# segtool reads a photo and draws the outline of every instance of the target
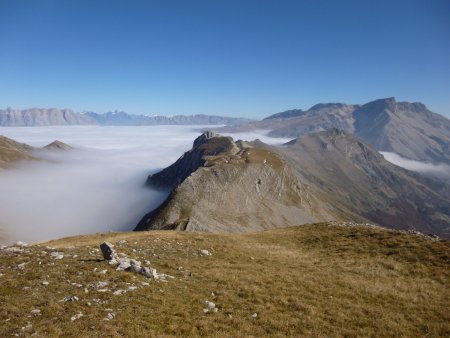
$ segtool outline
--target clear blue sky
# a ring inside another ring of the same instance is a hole
[[[433,111],[450,116],[450,0],[401,1],[343,0],[278,1],[188,0],[134,1],[54,0],[0,0],[0,108],[55,107],[104,112],[116,109],[136,113],[173,115],[200,113],[260,117],[291,108],[307,108],[318,102],[364,103],[377,98],[394,96],[399,100],[423,102]]]

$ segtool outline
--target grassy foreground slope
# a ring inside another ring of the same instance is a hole
[[[245,234],[217,234],[159,231],[131,233],[113,233],[74,237],[25,248],[23,252],[0,251],[0,336],[28,336],[34,333],[43,337],[195,336],[237,337],[250,336],[309,336],[336,337],[349,336],[434,337],[450,335],[449,301],[450,263],[450,245],[448,241],[433,241],[424,237],[377,228],[332,225],[323,223]],[[118,252],[146,262],[160,272],[176,277],[166,282],[151,280],[137,274],[116,271],[102,259],[98,246],[104,239],[114,243]],[[204,313],[206,300],[215,303],[219,311]],[[138,287],[121,295],[112,294],[118,290],[126,290],[131,286]],[[63,253],[63,259],[51,258],[51,251]],[[79,301],[61,301],[68,296],[77,296]],[[212,256],[202,256],[199,250],[209,250]],[[30,315],[33,309],[41,310],[41,316]],[[108,313],[115,313],[115,319],[104,320]],[[77,313],[84,314],[80,319],[70,320]],[[99,282],[109,283],[99,286]]]

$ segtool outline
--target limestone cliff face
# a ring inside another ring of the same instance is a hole
[[[195,140],[192,150],[186,153],[175,163],[161,172],[148,178],[147,183],[151,186],[171,190],[169,197],[160,207],[146,215],[137,226],[135,230],[160,229],[175,229],[193,231],[218,231],[227,232],[250,231],[334,219],[334,210],[318,200],[308,186],[298,181],[284,161],[272,151],[242,141],[234,142],[231,138],[220,136],[207,132]]]

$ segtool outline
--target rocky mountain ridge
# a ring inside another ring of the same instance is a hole
[[[152,187],[170,191],[170,195],[162,205],[145,216],[137,226],[135,230],[160,229],[175,229],[193,231],[250,231],[328,220],[344,221],[342,220],[369,221],[388,227],[400,229],[412,229],[450,236],[450,199],[441,195],[420,176],[389,163],[373,148],[351,134],[335,129],[292,140],[284,147],[271,147],[259,141],[245,142],[207,132],[195,140],[193,148],[172,165],[148,178],[147,184]]]

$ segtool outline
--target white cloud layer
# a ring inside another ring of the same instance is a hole
[[[450,166],[443,164],[432,164],[432,163],[413,160],[407,159],[395,153],[391,152],[380,152],[384,157],[388,161],[394,164],[409,170],[423,173],[424,174],[442,176],[446,176],[450,175]]]
[[[190,149],[194,140],[206,126],[158,126],[124,127],[72,126],[68,127],[28,127],[0,128],[0,134],[37,147],[41,147],[57,139],[77,148],[68,152],[39,152],[50,162],[23,162],[16,169],[0,171],[0,235],[4,242],[10,243],[19,240],[33,242],[86,233],[132,230],[142,216],[151,209],[157,207],[165,198],[166,194],[152,190],[144,186],[147,175],[171,164],[186,151]],[[279,144],[289,139],[277,139],[266,137],[264,131],[231,135],[235,138],[250,140],[257,138],[272,144]]]

